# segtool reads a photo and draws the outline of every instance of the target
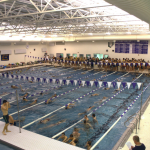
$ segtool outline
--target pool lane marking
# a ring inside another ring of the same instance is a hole
[[[58,96],[51,99],[52,100],[60,96],[60,95],[64,95],[71,92],[74,91],[76,89],[81,88],[81,86],[78,87],[73,89],[68,91],[68,92],[65,92],[59,95]],[[46,101],[43,101],[39,103],[34,105],[21,110],[19,111],[21,112],[27,109],[31,108],[40,104],[44,103]],[[19,112],[15,112],[9,115],[13,115]],[[15,102],[13,101],[9,103]],[[3,117],[0,118],[1,120],[2,118]],[[110,75],[113,73],[109,74]],[[58,87],[53,87],[56,88]],[[100,73],[100,72],[99,71],[99,73]],[[62,85],[61,84],[61,86],[62,86]],[[39,94],[39,93],[38,92],[38,94]],[[86,95],[85,94],[85,96],[86,96]],[[16,100],[15,99],[15,101],[16,101]],[[65,107],[65,106],[64,105],[64,107]],[[69,91],[70,91],[70,92],[69,92]]]
[[[71,128],[85,119],[84,118],[80,120],[74,124],[69,127],[63,130],[64,130],[53,136],[52,138],[54,138],[58,136],[64,132]],[[116,94],[113,96],[113,98],[111,98],[104,102],[103,104],[101,104],[100,106],[93,110],[91,113],[88,114],[87,116],[91,115],[94,112],[99,109],[102,106],[106,103],[112,99],[116,96]],[[141,74],[138,78],[134,80],[132,83],[144,74]],[[111,82],[115,81],[116,79]],[[127,88],[127,86],[124,89]],[[121,91],[123,91],[122,89]],[[120,92],[117,92],[120,93]],[[120,77],[119,77],[120,78]],[[118,79],[118,78],[117,78]]]
[[[111,130],[120,120],[128,111],[134,104],[138,99],[141,95],[141,94],[145,92],[145,90],[150,86],[150,82],[147,87],[134,99],[136,100],[133,100],[133,101],[128,107],[117,120],[105,133],[96,143],[92,146],[90,150],[93,150],[103,139]]]
[[[54,111],[52,112],[51,112],[48,114],[42,117],[35,120],[30,123],[29,123],[21,128],[24,128],[42,119],[54,113],[55,112],[57,111],[55,111]],[[76,99],[69,103],[67,105],[75,101],[77,101],[81,99],[79,98]],[[64,106],[56,110],[58,111],[58,110],[62,109],[66,107],[66,105],[64,105]],[[85,96],[82,96],[82,98],[86,96],[89,95],[90,92],[89,91],[86,95],[85,93]],[[129,74],[129,72],[123,75],[124,76],[126,75]],[[113,73],[106,75],[108,76],[112,74]],[[97,90],[101,88],[100,86]],[[117,77],[115,80],[118,79]],[[102,76],[101,78],[103,78]],[[121,77],[122,77],[122,76],[121,75]],[[120,78],[120,77],[119,76],[119,78]],[[92,92],[92,91],[91,90],[91,92]]]

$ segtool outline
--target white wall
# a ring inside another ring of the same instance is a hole
[[[86,57],[86,54],[91,54],[92,58],[94,53],[107,54],[112,58],[122,58],[120,59],[127,58],[132,58],[141,59],[141,58],[146,60],[150,60],[150,42],[149,40],[149,45],[148,54],[134,54],[116,53],[111,51],[114,50],[115,50],[115,45],[111,48],[108,47],[108,42],[110,41],[99,41],[91,42],[93,41],[90,41],[86,42],[66,42],[65,45],[62,45],[48,46],[49,51],[47,52],[50,54],[54,54],[55,57],[56,55],[56,53],[63,53],[65,58],[66,56],[67,55],[65,54],[70,53],[72,57],[72,54],[76,52],[79,57],[79,54],[84,54],[84,57]],[[66,51],[63,49],[66,48]],[[108,52],[105,51],[108,49]]]
[[[23,45],[15,45],[11,44],[11,46],[0,46],[0,50],[11,50],[12,52],[13,53],[9,55],[9,61],[1,61],[1,54],[0,57],[0,65],[8,65],[10,63],[16,63],[33,61],[38,60],[36,57],[36,59],[32,57],[32,58],[25,57],[25,55],[28,55],[38,57],[43,57],[45,52],[41,52],[43,51],[41,49],[45,47],[47,48],[47,45],[42,45],[38,43],[34,45],[30,45],[29,43],[29,47],[27,50],[26,45],[27,44]],[[24,54],[15,54],[14,51],[16,49],[26,49],[26,52],[28,53]],[[35,48],[35,52],[34,50]]]

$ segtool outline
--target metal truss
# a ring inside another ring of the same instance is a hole
[[[83,33],[97,33],[116,32],[114,33],[121,32],[148,32],[149,28],[148,24],[133,16],[108,3],[103,0],[0,0],[0,34],[41,34],[45,35],[46,34],[51,35],[55,34],[64,36],[68,34],[73,34],[77,35]]]

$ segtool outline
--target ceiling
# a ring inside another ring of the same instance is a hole
[[[20,35],[24,36],[29,35],[38,35],[55,37],[74,36],[83,36],[108,35],[112,34],[116,35],[121,34],[150,34],[149,29],[150,16],[148,15],[150,7],[150,0],[0,0],[0,34],[9,36]]]

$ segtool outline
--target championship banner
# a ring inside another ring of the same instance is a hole
[[[1,61],[9,61],[9,54],[3,54],[5,55],[1,55]]]

